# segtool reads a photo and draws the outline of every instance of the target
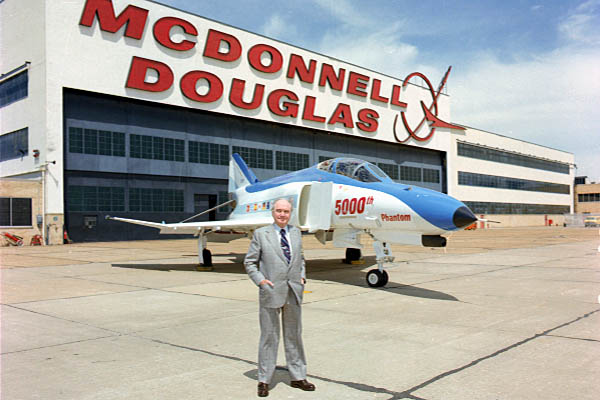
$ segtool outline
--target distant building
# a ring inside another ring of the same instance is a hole
[[[575,196],[575,213],[590,214],[595,214],[600,215],[600,183],[590,183],[586,176],[575,177],[574,198]]]

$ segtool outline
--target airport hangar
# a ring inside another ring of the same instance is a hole
[[[425,76],[410,70],[399,79],[150,1],[142,0],[87,0],[76,2],[24,0],[0,2],[2,73],[0,80],[1,158],[1,228],[28,238],[39,233],[47,244],[63,243],[63,227],[74,241],[133,240],[159,237],[155,229],[103,220],[105,215],[169,222],[180,221],[227,199],[228,159],[233,152],[239,152],[260,179],[274,177],[337,156],[358,157],[375,163],[396,181],[442,191],[465,202],[476,214],[504,222],[504,226],[562,224],[563,213],[573,212],[574,154],[472,128],[450,124],[450,95]],[[223,208],[198,218],[225,219],[229,210]]]

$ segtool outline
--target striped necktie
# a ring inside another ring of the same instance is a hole
[[[281,247],[284,255],[288,263],[290,262],[291,256],[291,252],[289,243],[286,237],[286,233],[285,229],[281,229],[280,231],[281,235]]]

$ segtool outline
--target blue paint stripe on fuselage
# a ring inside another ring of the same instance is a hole
[[[420,216],[436,227],[449,231],[458,229],[453,222],[454,213],[459,207],[466,206],[461,202],[448,195],[428,189],[397,183],[390,180],[383,182],[363,182],[341,175],[320,170],[314,166],[306,169],[297,171],[251,185],[245,188],[248,193],[255,193],[290,183],[315,181],[322,182],[329,182],[375,190],[394,196],[406,204]]]

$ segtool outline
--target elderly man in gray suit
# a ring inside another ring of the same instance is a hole
[[[316,386],[306,380],[306,360],[302,340],[301,309],[304,287],[306,282],[301,233],[299,229],[288,224],[292,211],[292,204],[286,199],[275,200],[272,208],[273,224],[257,229],[254,233],[244,264],[249,277],[259,288],[259,316],[261,332],[258,359],[258,397],[268,397],[270,382],[275,371],[280,334],[280,317],[282,322],[287,365],[291,380],[291,386],[307,391],[314,391]]]

